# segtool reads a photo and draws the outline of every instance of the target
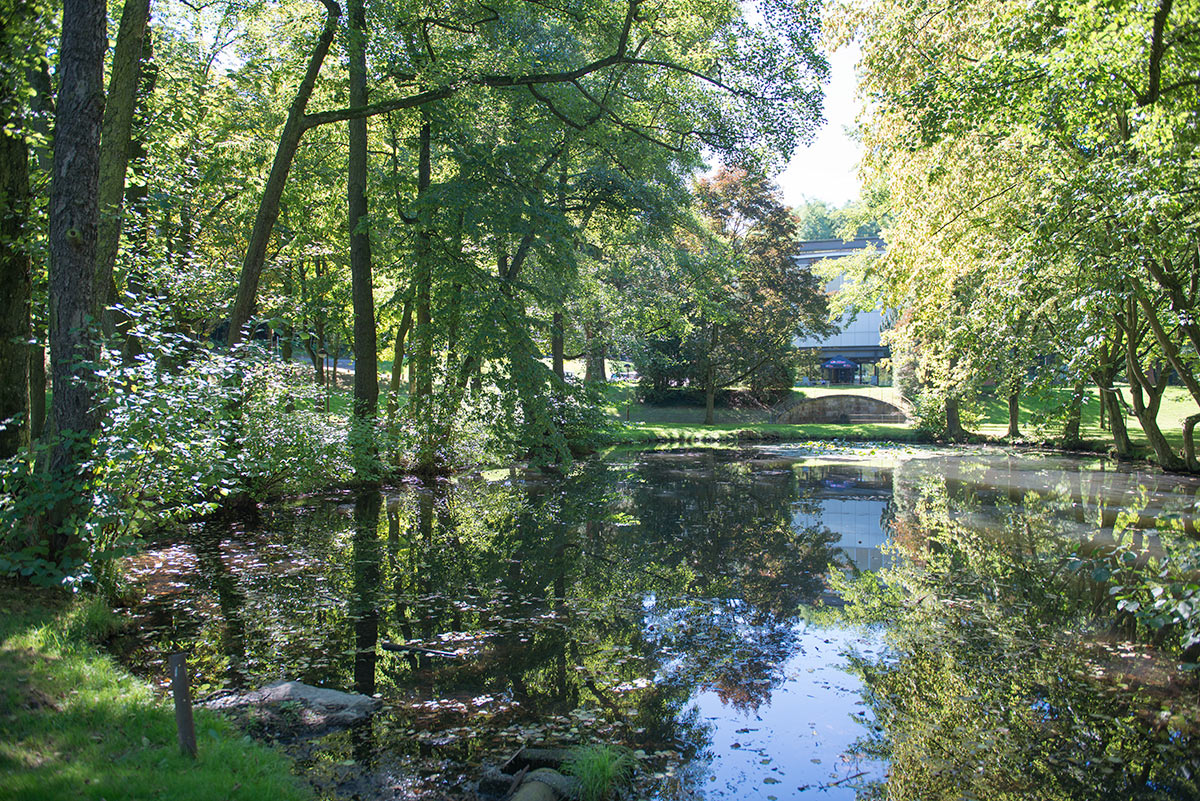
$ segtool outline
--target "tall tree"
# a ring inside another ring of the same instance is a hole
[[[150,10],[150,0],[125,0],[113,56],[111,74],[102,123],[100,163],[99,194],[100,221],[92,315],[96,320],[103,320],[108,333],[112,333],[111,315],[105,309],[116,300],[113,272],[119,246],[124,202],[126,173],[129,161],[135,105]]]
[[[38,15],[44,10],[33,3],[18,5],[5,15],[4,31],[0,35],[0,459],[12,456],[29,444],[31,407],[29,373],[30,362],[32,267],[30,252],[30,216],[31,208],[27,114],[20,100],[25,93],[28,75],[35,72],[39,55],[35,50]]]
[[[59,55],[59,87],[53,151],[53,170],[50,193],[49,269],[51,369],[53,392],[52,419],[57,439],[50,461],[51,474],[64,486],[71,488],[79,477],[88,478],[87,462],[97,426],[94,366],[98,355],[92,313],[99,216],[98,201],[101,120],[104,106],[103,67],[107,47],[105,2],[101,0],[64,0]],[[49,557],[54,561],[74,543],[75,532],[69,529],[71,513],[87,503],[87,490],[64,495],[48,513]]]
[[[367,194],[367,164],[368,160],[367,117],[356,117],[349,120],[348,213],[352,289],[355,366],[353,411],[356,447],[369,450],[378,404],[377,336],[373,290],[372,266]],[[353,107],[364,107],[368,104],[366,51],[367,28],[362,0],[349,0],[349,33],[348,37],[350,102]],[[359,454],[361,462],[369,454]]]
[[[705,389],[705,424],[714,424],[716,392],[742,382],[753,382],[755,377],[783,366],[790,386],[790,351],[794,338],[829,332],[827,299],[817,277],[799,262],[796,217],[779,199],[777,187],[762,175],[726,169],[696,186],[697,206],[706,226],[694,236],[686,260],[697,274],[693,284],[696,290],[686,305],[687,332],[677,341],[691,381]]]
[[[20,118],[13,114],[5,114],[0,126],[0,459],[12,456],[29,444],[30,434],[29,420],[30,404],[29,359],[31,280],[31,264],[25,232],[30,203],[27,148]]]
[[[1192,328],[1198,290],[1194,280],[1200,205],[1194,191],[1200,88],[1200,44],[1192,34],[1200,14],[1195,4],[1166,0],[1148,5],[1122,1],[1095,6],[1073,0],[1041,0],[1029,6],[998,0],[976,0],[948,15],[931,3],[849,4],[851,28],[864,39],[864,85],[874,99],[864,130],[871,169],[887,177],[897,219],[888,245],[907,240],[911,252],[920,252],[923,232],[941,251],[940,260],[966,266],[951,242],[973,244],[978,236],[998,244],[999,259],[975,252],[1005,276],[1025,274],[1050,291],[1046,306],[1067,317],[1060,323],[1042,316],[1038,327],[1056,334],[1042,355],[1061,362],[1074,399],[1100,352],[1112,352],[1113,336],[1124,344],[1127,380],[1146,397],[1133,404],[1158,460],[1164,467],[1200,469],[1194,462],[1194,428],[1186,430],[1184,457],[1157,430],[1159,364],[1173,369],[1200,409],[1200,361]],[[911,287],[938,281],[924,273],[937,259],[918,260]],[[1077,403],[1065,404],[1070,439]],[[990,293],[982,291],[973,302],[988,303]],[[922,302],[930,293],[921,290],[910,296]]]
[[[543,5],[531,16],[524,4],[479,18],[470,10],[460,20],[436,14],[403,17],[397,24],[422,57],[396,66],[393,79],[404,89],[399,96],[356,107],[306,114],[307,102],[328,46],[324,32],[285,124],[245,256],[231,320],[230,343],[236,342],[252,313],[269,240],[279,213],[278,199],[303,133],[321,125],[421,106],[483,89],[498,94],[527,91],[563,122],[575,128],[587,127],[589,117],[576,118],[563,110],[566,103],[581,107],[594,120],[606,119],[659,146],[680,153],[701,145],[752,160],[771,152],[787,152],[810,130],[827,66],[813,44],[819,21],[807,3],[764,2],[762,15],[772,23],[755,25],[725,0],[715,0],[711,14],[688,16],[689,24],[674,24],[680,8],[649,8],[640,0],[620,2],[598,2],[585,14],[569,9],[549,14]],[[637,80],[638,94],[627,93],[624,113],[615,105],[617,85],[629,90]],[[530,42],[527,48],[511,48],[511,37],[519,34]],[[549,94],[553,87],[566,87],[573,96],[565,99]],[[542,48],[543,41],[564,40],[551,52]],[[336,17],[332,1],[325,30]],[[689,23],[707,20],[699,29]]]
[[[243,329],[253,314],[259,281],[274,228],[279,216],[280,202],[302,135],[308,127],[305,113],[325,59],[336,34],[342,8],[333,0],[320,0],[326,11],[324,24],[311,54],[304,74],[288,109],[286,118],[246,248],[229,327],[228,340],[231,345],[241,342]]]

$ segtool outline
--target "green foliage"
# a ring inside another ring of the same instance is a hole
[[[798,219],[797,237],[803,241],[864,238],[878,236],[880,231],[879,223],[871,215],[867,214],[863,204],[849,203],[840,208],[832,207],[826,202],[818,200],[810,200],[796,208],[795,213]]]
[[[1158,462],[1170,469],[1200,469],[1193,458],[1184,459],[1156,423],[1168,363],[1200,410],[1200,332],[1188,310],[1197,305],[1195,252],[1200,236],[1200,203],[1185,187],[1195,184],[1199,135],[1196,81],[1200,50],[1189,36],[1200,16],[1196,3],[1106,4],[1053,0],[1024,5],[995,0],[972,2],[950,15],[922,0],[917,2],[843,3],[835,17],[841,37],[863,42],[863,90],[873,98],[863,124],[868,182],[886,210],[888,250],[875,275],[859,278],[882,287],[881,297],[899,314],[891,345],[898,358],[912,360],[921,386],[939,398],[968,400],[980,381],[992,381],[1008,394],[1092,383],[1108,389],[1121,373],[1133,389],[1133,409]],[[1066,407],[1056,416],[1062,440],[1074,440],[1074,409]],[[1129,447],[1114,430],[1114,446],[1124,455]]]
[[[696,187],[696,212],[698,217],[676,256],[676,281],[689,288],[679,299],[682,315],[666,332],[642,337],[633,358],[648,390],[658,391],[688,383],[709,393],[745,382],[762,397],[791,386],[794,375],[793,338],[828,331],[826,298],[815,276],[797,262],[797,221],[779,199],[776,187],[762,175],[725,169],[711,179],[701,181]]]
[[[1082,581],[1094,583],[1098,594],[1103,593],[1105,607],[1114,610],[1117,623],[1131,636],[1161,644],[1177,645],[1195,663],[1200,662],[1200,548],[1177,515],[1160,521],[1157,536],[1161,553],[1152,555],[1146,552],[1142,534],[1136,527],[1141,513],[1150,502],[1144,485],[1135,504],[1120,510],[1113,527],[1113,543],[1083,542],[1075,550],[1068,566]],[[1200,514],[1200,501],[1196,501],[1192,511]]]
[[[916,430],[936,440],[946,440],[950,435],[947,424],[946,404],[947,396],[929,388],[922,388],[913,399],[909,400],[909,408],[912,413],[912,424]],[[963,399],[959,398],[959,415],[963,427],[969,430],[974,428],[978,418],[973,403],[963,404]]]
[[[889,586],[877,571],[847,571],[840,564],[830,564],[828,576],[829,589],[845,602],[843,618],[853,623],[880,624],[893,620],[905,599],[905,594],[899,587]]]
[[[634,756],[627,748],[608,744],[592,744],[573,748],[563,765],[565,773],[578,779],[581,786],[580,794],[583,801],[602,801],[630,782],[636,763]]]
[[[285,160],[289,177],[277,201],[266,190],[276,144],[320,29],[322,9],[306,0],[268,4],[166,4],[155,10],[141,64],[115,283],[117,305],[101,316],[110,351],[99,366],[102,430],[78,446],[86,455],[78,483],[44,484],[31,451],[3,468],[1,571],[73,582],[99,580],[103,562],[124,552],[147,530],[277,495],[350,480],[377,481],[397,466],[428,474],[511,458],[562,464],[601,442],[607,426],[595,391],[563,387],[541,364],[555,317],[563,341],[594,356],[629,343],[632,329],[676,315],[653,280],[662,255],[675,251],[674,231],[689,224],[690,177],[709,155],[764,171],[783,162],[817,124],[826,63],[818,46],[819,2],[765,0],[752,10],[732,0],[707,0],[702,8],[584,0],[569,9],[505,2],[483,15],[465,7],[367,2],[367,76],[375,103],[434,92],[439,99],[408,103],[368,118],[368,195],[375,319],[354,321],[345,239],[346,125],[312,124]],[[394,369],[414,368],[412,387],[399,380],[381,426],[367,408],[351,426],[323,359],[365,355],[353,332],[374,323],[384,344],[404,343]],[[23,87],[2,100],[6,119],[32,110],[24,70],[57,55],[40,4],[24,4],[19,35],[4,38],[3,82]],[[345,111],[347,39],[338,32],[307,103],[308,124]],[[228,335],[231,298],[242,283],[256,286],[248,340],[281,343],[279,357],[252,347],[224,355],[211,346]],[[90,501],[64,532],[38,531],[38,517],[72,495]],[[77,546],[59,567],[43,564],[48,537],[63,533]],[[266,221],[261,260],[243,260],[255,220]],[[313,364],[310,381],[291,361],[302,350]],[[52,303],[35,291],[35,328]],[[49,165],[38,165],[34,191],[41,191]]]
[[[286,493],[302,492],[348,479],[351,473],[343,420],[323,413],[323,398],[316,387],[301,380],[299,366],[281,364],[253,346],[230,356],[186,336],[165,332],[152,306],[136,328],[142,353],[129,361],[110,351],[100,372],[103,425],[88,465],[91,482],[52,482],[35,468],[35,454],[23,454],[4,463],[0,516],[5,534],[0,539],[0,575],[20,575],[42,584],[111,583],[110,561],[131,551],[146,532],[214,511],[225,504],[257,502]],[[66,521],[78,546],[56,565],[46,561],[46,538],[36,527],[46,509],[86,487],[92,498],[89,517]]]
[[[591,453],[607,440],[614,422],[605,412],[604,387],[596,383],[581,383],[567,382],[565,392],[555,396],[552,402],[556,428],[561,432],[568,448],[575,454]]]

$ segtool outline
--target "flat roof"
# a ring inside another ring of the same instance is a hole
[[[870,247],[884,247],[883,239],[876,237],[858,238],[847,241],[838,239],[801,241],[798,246],[799,252],[807,254],[815,254],[825,252],[864,249]]]

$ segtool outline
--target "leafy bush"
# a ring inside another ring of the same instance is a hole
[[[551,398],[553,420],[561,433],[569,450],[575,454],[589,453],[595,450],[605,441],[605,436],[613,424],[604,409],[604,393],[602,383],[582,383],[568,383],[566,392]]]
[[[302,368],[276,361],[254,345],[228,355],[187,336],[165,332],[161,321],[146,321],[138,336],[143,353],[127,359],[108,351],[98,372],[102,426],[83,475],[72,481],[54,480],[34,467],[55,444],[48,436],[30,452],[0,463],[0,575],[19,575],[43,585],[104,581],[104,567],[135,546],[143,532],[206,513],[230,501],[257,502],[275,494],[304,491],[351,476],[344,420],[325,415],[318,388],[301,376]],[[88,517],[66,521],[81,548],[53,564],[48,560],[47,535],[37,527],[54,504],[82,495],[87,495]]]

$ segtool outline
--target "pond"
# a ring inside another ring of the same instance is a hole
[[[119,649],[133,669],[163,683],[166,652],[188,650],[200,694],[285,679],[379,695],[385,708],[367,726],[285,745],[324,797],[472,799],[483,768],[502,762],[522,745],[625,744],[639,758],[631,797],[660,799],[915,798],[1200,798],[1197,674],[1179,661],[1200,569],[1195,560],[1200,481],[1094,459],[999,450],[813,446],[619,452],[579,463],[563,474],[500,471],[355,495],[312,498],[264,509],[256,522],[198,524],[178,539],[157,543],[128,564],[140,601],[127,611],[134,623]]]

